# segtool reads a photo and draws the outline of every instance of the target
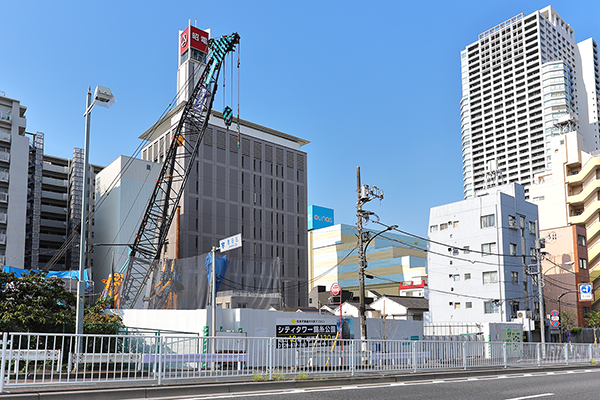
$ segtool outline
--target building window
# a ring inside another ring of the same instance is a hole
[[[483,284],[494,284],[498,283],[498,272],[496,271],[489,271],[487,272],[483,272]]]
[[[588,260],[584,258],[579,258],[579,268],[582,269],[587,269],[587,262]]]
[[[520,307],[520,303],[517,301],[512,301],[512,307],[511,312],[512,310],[512,315],[517,315]]]
[[[508,218],[508,224],[509,228],[513,228],[516,229],[516,217],[513,215],[509,215]]]
[[[497,313],[499,312],[499,308],[497,302],[493,300],[488,301],[484,302],[484,309],[486,314]]]
[[[493,214],[489,214],[491,215],[486,215],[481,217],[481,228],[491,227],[495,226],[495,215]]]
[[[512,243],[511,242],[509,246],[510,248],[510,255],[513,256],[517,255],[517,245]]]
[[[471,274],[469,273],[465,273],[464,276],[464,280],[470,280],[471,278]]]
[[[444,230],[448,229],[448,225],[447,223],[443,223],[441,224],[440,225],[440,230]]]
[[[518,285],[518,272],[514,271],[512,271],[511,274],[511,283],[516,285],[517,283]]]
[[[453,279],[454,281],[458,281],[460,280],[460,276],[459,274],[455,274],[454,276],[453,274]]]
[[[481,251],[485,257],[485,255],[490,255],[496,253],[497,248],[496,247],[496,243],[485,243],[481,245]]]
[[[454,309],[460,309],[460,303],[454,303]]]
[[[438,226],[436,225],[431,225],[430,228],[430,233],[432,232],[436,232],[438,230]]]
[[[536,222],[534,221],[529,221],[529,232],[532,234],[536,234]]]
[[[463,249],[463,253],[465,254],[469,254],[470,252],[470,246],[464,246]]]
[[[589,318],[591,310],[591,308],[589,307],[584,307],[586,306],[582,307],[583,317],[585,318]]]
[[[453,227],[456,228],[460,227],[459,226],[459,221],[454,221],[453,223]]]
[[[466,302],[465,304],[465,308],[468,309],[472,308],[472,302]]]
[[[585,236],[581,235],[577,235],[577,241],[579,246],[586,246],[586,240]]]

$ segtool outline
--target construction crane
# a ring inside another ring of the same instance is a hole
[[[119,308],[133,308],[138,301],[143,290],[152,274],[157,271],[159,259],[167,238],[167,234],[186,184],[197,152],[207,127],[217,86],[217,82],[223,60],[228,53],[234,50],[241,37],[236,33],[209,40],[208,61],[184,108],[172,139],[156,183],[130,250],[128,262],[120,271],[124,272],[123,282],[119,291]]]

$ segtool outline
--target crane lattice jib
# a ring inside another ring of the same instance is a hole
[[[190,173],[192,165],[207,127],[222,62],[226,54],[234,50],[240,38],[236,32],[232,34],[209,41],[209,51],[207,64],[183,110],[155,186],[131,248],[128,263],[123,267],[125,275],[120,294],[120,308],[130,308],[135,305],[159,259],[167,238],[167,234]]]

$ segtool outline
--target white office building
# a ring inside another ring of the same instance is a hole
[[[21,105],[19,101],[7,97],[0,91],[0,263],[19,268],[24,267],[26,216],[29,149],[29,139],[26,135],[26,119],[25,115],[27,108]]]
[[[432,208],[430,212],[429,233],[430,241],[427,258],[430,298],[429,307],[433,323],[460,322],[510,322],[520,310],[533,311],[533,315],[538,314],[537,286],[533,286],[531,277],[524,273],[524,266],[532,264],[530,253],[536,238],[537,206],[526,201],[523,186],[513,183],[478,192],[477,197]]]
[[[528,197],[528,187],[533,181],[533,175],[551,166],[549,138],[562,133],[556,123],[570,121],[573,129],[581,131],[588,151],[598,150],[598,103],[597,96],[600,86],[597,43],[590,39],[576,44],[573,28],[549,5],[528,15],[520,14],[480,34],[477,41],[467,46],[461,53],[462,88],[461,119],[464,198],[473,198],[480,189],[507,182],[517,182],[525,186]]]
[[[123,245],[133,243],[149,198],[155,185],[161,165],[151,162],[124,156],[120,156],[96,175],[95,195],[96,201],[95,205],[94,226],[93,277],[96,290],[100,291],[103,287],[102,280],[107,279],[113,268],[115,272],[119,271],[128,258],[129,247]]]

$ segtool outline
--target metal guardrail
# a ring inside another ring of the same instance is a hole
[[[96,335],[4,333],[1,341],[0,393],[6,388],[28,385],[63,386],[106,382],[145,381],[156,384],[175,379],[215,380],[224,377],[239,377],[264,379],[333,374],[353,376],[363,373],[452,369],[469,369],[483,367],[503,367],[533,365],[566,365],[600,359],[600,344],[527,343],[387,340],[350,340],[295,338],[202,337],[194,334],[161,336],[144,334],[136,335]],[[81,349],[76,348],[77,337],[81,343]]]

